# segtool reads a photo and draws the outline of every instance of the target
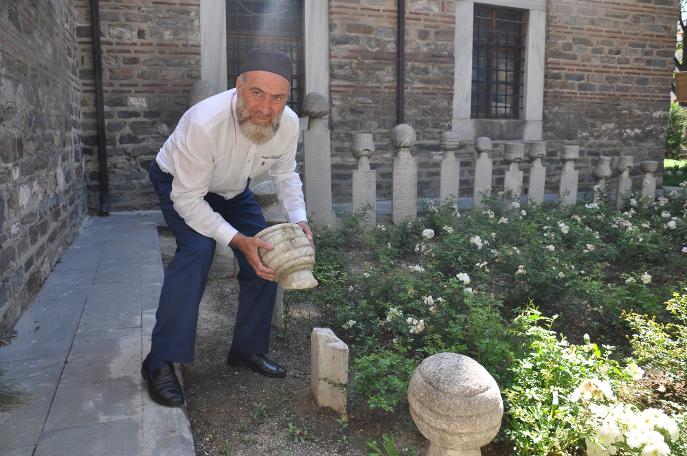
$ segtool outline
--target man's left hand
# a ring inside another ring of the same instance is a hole
[[[296,223],[301,227],[307,238],[310,242],[311,246],[314,248],[313,234],[307,222],[303,221],[299,222]]]

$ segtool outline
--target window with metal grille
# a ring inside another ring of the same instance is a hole
[[[288,105],[296,112],[300,114],[304,93],[305,80],[304,69],[304,51],[303,40],[304,18],[303,0],[226,0],[227,48],[227,59],[228,87],[233,88],[240,71],[241,64],[248,51],[254,47],[266,47],[280,50],[289,55],[293,63],[291,89]]]
[[[519,119],[522,102],[523,62],[526,13],[520,10],[501,8],[475,4],[474,15],[471,118]]]

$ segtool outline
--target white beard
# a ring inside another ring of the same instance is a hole
[[[265,143],[272,139],[276,134],[280,126],[279,117],[275,117],[270,124],[264,126],[250,121],[250,114],[245,107],[245,103],[242,97],[238,94],[236,110],[240,129],[243,135],[255,144],[260,145]]]

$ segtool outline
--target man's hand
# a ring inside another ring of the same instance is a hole
[[[258,252],[259,247],[268,250],[272,250],[273,246],[269,243],[261,239],[254,237],[248,237],[238,232],[232,239],[229,244],[231,247],[239,249],[245,255],[248,262],[253,268],[257,275],[265,280],[274,281],[275,275],[273,270],[265,266],[262,262]]]
[[[311,246],[314,248],[313,234],[309,226],[306,221],[297,222],[297,224],[301,227],[307,238],[310,242]]]

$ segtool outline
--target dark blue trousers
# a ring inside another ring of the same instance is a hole
[[[152,338],[151,355],[168,361],[183,363],[192,362],[193,358],[199,307],[206,283],[215,248],[215,240],[200,234],[187,225],[175,209],[170,197],[173,176],[162,171],[154,159],[149,170],[149,176],[158,195],[165,220],[176,238],[177,247],[174,257],[165,272]],[[239,265],[238,281],[239,285],[239,303],[231,349],[240,352],[267,353],[269,340],[272,313],[277,287],[276,283],[264,280],[257,276],[241,251],[233,249]],[[228,200],[216,194],[208,193],[205,198],[209,205],[242,234],[251,237],[266,227],[265,219],[252,192],[247,187],[242,193]]]

